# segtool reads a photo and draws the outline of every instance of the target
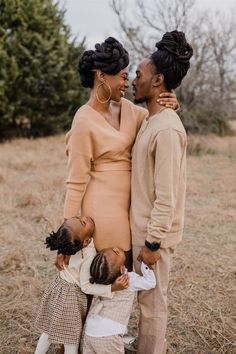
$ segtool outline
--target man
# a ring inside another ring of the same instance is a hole
[[[137,354],[163,354],[166,350],[165,340],[167,321],[167,291],[169,279],[170,265],[172,254],[177,245],[181,241],[184,221],[184,212],[186,181],[186,149],[187,143],[185,130],[180,119],[174,110],[162,106],[156,101],[162,91],[170,91],[180,85],[190,66],[189,61],[192,55],[192,48],[186,41],[184,33],[173,31],[165,34],[160,42],[156,44],[157,49],[150,57],[143,60],[138,67],[133,84],[135,103],[146,103],[149,115],[144,121],[137,136],[132,155],[131,209],[131,224],[133,256],[136,271],[140,270],[140,261],[143,261],[154,269],[157,280],[157,286],[153,290],[139,292],[138,297],[141,312],[140,317]]]

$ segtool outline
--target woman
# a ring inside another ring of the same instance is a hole
[[[95,50],[86,50],[79,61],[79,72],[82,85],[91,88],[90,98],[87,103],[78,110],[74,118],[71,129],[66,137],[68,161],[68,171],[67,188],[64,212],[65,219],[78,215],[89,215],[95,220],[95,229],[94,240],[97,251],[109,247],[119,247],[125,250],[128,269],[132,269],[130,229],[129,224],[130,188],[131,160],[131,150],[142,121],[147,114],[146,110],[123,98],[128,86],[128,71],[129,57],[127,52],[121,44],[115,39],[109,36],[104,43],[95,45]],[[174,94],[170,93],[166,103],[178,105]]]

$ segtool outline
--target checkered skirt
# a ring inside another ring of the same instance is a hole
[[[66,282],[58,275],[56,279],[45,290],[35,323],[36,327],[42,332],[48,334],[50,343],[71,344],[79,344],[81,337],[82,329],[87,309],[87,297],[81,290],[78,285]]]

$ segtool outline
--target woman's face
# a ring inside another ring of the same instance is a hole
[[[120,101],[123,96],[124,98],[125,93],[129,86],[129,80],[128,75],[129,73],[128,68],[124,68],[126,69],[122,69],[118,74],[114,75],[112,75],[104,74],[104,78],[106,83],[110,86],[111,90],[111,100],[118,102]]]

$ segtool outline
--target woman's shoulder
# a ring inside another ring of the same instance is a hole
[[[91,107],[87,104],[83,104],[85,105],[80,106],[77,110],[74,116],[73,121],[78,122],[76,121],[86,122],[84,123],[88,122],[89,118],[93,115],[93,112],[91,112]]]
[[[65,138],[65,143],[67,144],[72,136],[76,136],[81,135],[87,136],[90,135],[93,124],[91,124],[91,113],[89,109],[90,107],[86,104],[78,108],[73,118],[70,130],[66,133]]]
[[[75,114],[72,122],[71,129],[72,130],[77,131],[75,130],[79,129],[79,131],[90,132],[92,129],[93,131],[94,122],[97,113],[92,109],[89,105],[85,104],[78,109]]]
[[[136,127],[136,133],[137,133],[145,117],[147,117],[148,113],[148,111],[144,108],[136,105],[130,101],[126,99],[122,99],[122,113],[125,115],[129,116],[130,118],[134,123]]]

